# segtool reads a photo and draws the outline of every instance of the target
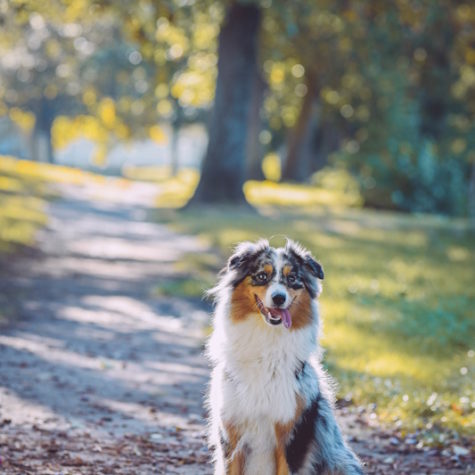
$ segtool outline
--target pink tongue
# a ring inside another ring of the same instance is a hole
[[[268,309],[272,316],[280,316],[281,319],[285,328],[290,328],[292,324],[291,316],[289,310],[287,309],[282,309],[272,308],[273,307],[269,308]]]
[[[283,310],[281,310],[281,315],[284,327],[288,329],[289,328],[291,327],[292,323],[291,316],[289,310],[285,309]]]

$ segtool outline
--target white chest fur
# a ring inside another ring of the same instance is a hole
[[[261,325],[256,326],[255,315],[239,323],[221,322],[225,325],[217,325],[210,346],[213,358],[217,364],[213,373],[210,400],[212,411],[225,425],[231,424],[237,428],[241,436],[236,450],[252,447],[246,465],[246,471],[255,475],[275,474],[274,464],[275,460],[274,450],[276,445],[275,423],[286,423],[295,417],[297,406],[297,392],[302,392],[294,372],[300,367],[302,361],[307,361],[316,344],[316,328],[312,327],[291,331],[281,326],[273,328]]]
[[[281,326],[274,328],[260,325],[257,329],[252,316],[245,321],[229,325],[219,337],[219,366],[222,370],[221,386],[223,406],[221,415],[229,421],[254,420],[261,418],[271,421],[285,423],[295,416],[297,383],[295,372],[302,362],[308,359],[315,344],[315,330],[310,327],[294,331],[290,331]]]

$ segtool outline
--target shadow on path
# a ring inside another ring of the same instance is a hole
[[[73,433],[77,440],[86,437],[103,446],[129,438],[141,438],[139,453],[144,452],[144,442],[149,441],[157,454],[142,473],[155,473],[178,440],[182,446],[194,447],[205,456],[203,429],[203,399],[208,372],[207,366],[201,354],[203,324],[208,317],[205,305],[179,299],[153,297],[153,290],[159,282],[174,275],[174,262],[185,253],[203,251],[204,247],[193,238],[175,234],[163,226],[146,221],[147,209],[154,198],[155,189],[146,184],[134,184],[125,191],[106,185],[106,193],[97,185],[63,190],[64,198],[50,205],[50,224],[39,235],[40,259],[16,262],[9,275],[0,275],[0,292],[17,312],[15,324],[0,335],[0,421],[12,441],[20,433],[47,433],[51,439],[59,430],[65,439]],[[7,473],[21,473],[28,468],[15,454],[8,452],[8,443],[0,438],[1,455],[9,462]],[[167,465],[167,473],[207,473],[191,462],[180,468],[185,456],[176,468]],[[87,465],[92,459],[83,454],[81,460]],[[44,470],[45,466],[32,465],[29,469]],[[112,473],[121,473],[117,466]],[[50,440],[43,434],[41,440]],[[65,462],[58,459],[61,468]]]

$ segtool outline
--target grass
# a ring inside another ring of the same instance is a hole
[[[270,182],[246,184],[246,195],[251,203],[260,207],[256,212],[237,208],[204,208],[200,210],[176,211],[189,199],[197,182],[197,173],[185,170],[171,180],[165,174],[145,172],[145,176],[162,184],[155,218],[182,232],[195,235],[210,244],[212,251],[187,255],[175,264],[180,277],[163,285],[157,290],[158,294],[197,297],[214,283],[217,269],[224,263],[234,244],[242,240],[269,237],[274,245],[282,244],[285,236],[298,240],[312,251],[324,266],[326,275],[321,303],[324,326],[325,363],[339,383],[339,397],[375,407],[381,419],[409,431],[424,428],[429,443],[438,442],[437,432],[449,429],[468,435],[475,425],[475,406],[473,382],[475,368],[474,287],[475,252],[474,231],[466,221],[429,216],[413,216],[360,209],[356,193],[316,186],[280,185]],[[0,255],[10,253],[22,246],[34,246],[36,231],[47,222],[45,208],[48,199],[55,197],[52,185],[106,179],[80,170],[0,157]]]
[[[34,246],[35,236],[38,229],[46,224],[47,218],[45,208],[48,201],[57,195],[51,185],[65,183],[81,183],[85,180],[100,180],[104,178],[77,169],[18,159],[12,157],[0,156],[0,255],[13,252],[22,247],[29,247]]]
[[[23,246],[33,246],[35,235],[38,228],[46,224],[45,204],[50,195],[44,180],[31,170],[27,162],[17,160],[7,157],[0,157],[0,255],[12,252]]]
[[[271,194],[257,212],[228,208],[209,208],[182,211],[160,209],[155,217],[182,232],[195,235],[208,242],[220,257],[213,269],[187,259],[177,265],[186,266],[187,272],[180,281],[164,290],[179,295],[198,296],[204,283],[211,285],[217,268],[223,264],[236,242],[268,237],[274,245],[283,244],[285,235],[299,241],[311,250],[324,265],[325,277],[321,306],[324,323],[325,364],[339,382],[339,397],[375,407],[380,419],[408,431],[423,429],[429,443],[438,443],[437,432],[452,429],[462,434],[469,434],[475,424],[475,404],[473,382],[475,366],[475,288],[474,284],[475,250],[474,232],[467,221],[431,216],[416,216],[346,208],[339,203],[334,208],[325,203],[296,207],[282,206],[279,185],[274,185],[276,198],[273,202]],[[158,207],[163,208],[167,203],[161,200]]]

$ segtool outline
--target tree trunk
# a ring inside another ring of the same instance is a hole
[[[219,35],[218,52],[218,74],[214,107],[209,126],[209,141],[206,155],[203,162],[201,179],[191,203],[216,203],[223,202],[238,203],[244,201],[243,186],[245,178],[245,157],[249,118],[252,96],[252,87],[256,72],[257,41],[261,14],[258,6],[251,4],[232,3]]]
[[[473,220],[475,220],[475,163],[473,163],[471,167],[471,174],[469,183],[468,202],[468,213],[469,217]]]
[[[420,107],[421,113],[419,129],[423,138],[427,137],[438,142],[443,136],[446,130],[446,124],[449,111],[450,96],[446,93],[454,79],[451,64],[450,54],[453,50],[453,46],[456,35],[451,18],[451,13],[449,9],[435,2],[430,12],[430,21],[427,26],[429,32],[437,36],[437,41],[433,41],[433,36],[426,35],[427,43],[423,46],[427,53],[427,57],[423,64],[420,81]]]
[[[54,157],[51,136],[51,131],[54,118],[54,108],[50,101],[44,98],[41,98],[36,111],[35,120],[35,125],[33,130],[32,145],[32,159],[38,161],[43,162],[54,163]]]
[[[306,77],[307,93],[303,99],[299,116],[295,125],[291,132],[289,140],[288,150],[282,177],[285,180],[303,181],[307,178],[309,169],[307,161],[308,155],[305,151],[310,145],[314,129],[311,124],[318,119],[318,105],[315,100],[318,96],[318,87],[316,74],[311,71],[307,71]]]
[[[320,122],[315,133],[315,135],[312,139],[311,158],[309,161],[310,167],[309,172],[312,174],[324,168],[328,163],[329,155],[339,149],[341,145],[341,131],[331,123],[324,123]]]
[[[260,112],[266,88],[266,84],[260,73],[256,70],[256,74],[253,84],[253,89],[249,120],[249,131],[247,140],[246,155],[246,179],[261,180],[265,178],[262,169],[263,147],[259,139],[259,135],[263,127],[263,123]]]
[[[170,164],[171,176],[175,177],[177,175],[179,167],[179,152],[178,147],[180,131],[180,127],[179,124],[174,122],[172,125],[171,137],[170,150],[170,158],[171,156]]]

